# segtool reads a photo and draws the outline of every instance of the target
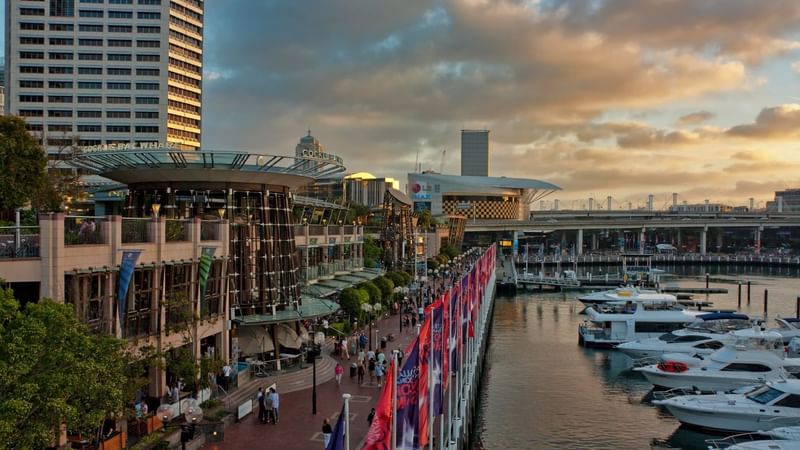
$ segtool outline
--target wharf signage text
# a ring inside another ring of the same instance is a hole
[[[178,144],[167,142],[151,142],[149,143],[137,143],[139,144],[129,143],[107,144],[81,147],[82,152],[86,153],[106,151],[135,150],[180,150]]]
[[[321,161],[325,161],[334,162],[340,164],[344,163],[341,157],[331,154],[312,150],[304,149],[301,155],[304,158]]]

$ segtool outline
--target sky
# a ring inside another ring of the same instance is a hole
[[[460,170],[460,129],[490,129],[490,175],[541,179],[561,186],[564,190],[548,198],[576,202],[612,196],[616,205],[644,203],[648,194],[655,194],[657,207],[678,191],[681,200],[746,204],[750,196],[761,202],[772,199],[774,190],[800,186],[800,83],[800,1],[791,0],[328,0],[310,1],[206,0],[203,146],[289,155],[308,128],[328,152],[342,156],[350,172],[364,171],[405,181],[418,156],[424,168],[457,175]]]

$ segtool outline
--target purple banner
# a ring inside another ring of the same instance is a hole
[[[444,391],[443,382],[443,347],[444,342],[443,335],[444,323],[443,318],[444,312],[441,300],[434,308],[432,312],[432,328],[433,332],[432,337],[433,348],[432,355],[432,360],[429,368],[432,372],[434,397],[433,400],[434,415],[439,415],[443,414],[443,395]]]
[[[449,320],[450,320],[449,329],[450,335],[448,341],[448,345],[450,356],[450,369],[453,374],[459,371],[458,349],[458,334],[459,324],[458,320],[459,316],[458,312],[460,303],[460,283],[456,282],[451,292]]]
[[[397,439],[396,444],[396,450],[418,450],[420,446],[418,433],[420,416],[419,405],[419,383],[420,371],[418,366],[419,358],[419,340],[417,337],[408,349],[402,367],[398,372],[397,385],[396,434]]]

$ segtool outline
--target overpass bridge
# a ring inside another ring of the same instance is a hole
[[[531,220],[467,220],[465,232],[498,232],[525,233],[549,233],[561,231],[577,232],[575,246],[577,254],[582,254],[584,231],[626,230],[639,232],[642,242],[648,230],[676,230],[679,242],[681,230],[693,230],[699,233],[700,241],[698,247],[700,254],[706,254],[708,233],[709,229],[752,229],[756,249],[760,247],[761,235],[764,229],[800,227],[800,214],[746,213],[671,213],[651,211],[552,211],[533,214]]]

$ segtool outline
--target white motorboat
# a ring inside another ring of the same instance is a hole
[[[726,392],[742,387],[790,377],[792,373],[800,372],[800,358],[786,358],[781,335],[775,332],[762,331],[757,326],[751,329],[732,332],[734,340],[710,355],[696,365],[690,365],[683,361],[666,361],[633,369],[642,373],[651,383],[660,388],[688,388],[708,392]]]
[[[773,428],[772,430],[762,430],[751,433],[742,433],[722,438],[710,439],[706,440],[709,450],[800,450],[800,427],[794,426]]]
[[[796,337],[800,337],[800,318],[775,318],[778,325],[777,328],[771,330],[782,334],[784,343],[789,343],[791,339]]]
[[[666,407],[674,417],[684,424],[715,430],[743,432],[752,432],[794,425],[800,422],[800,379],[770,381],[745,394],[731,394],[685,395],[659,400],[653,400],[654,404]]]
[[[590,318],[579,326],[579,344],[589,347],[599,347],[612,348],[617,345],[631,341],[657,337],[666,333],[680,329],[695,321],[702,312],[687,310],[675,301],[646,301],[641,299],[636,301],[616,302],[609,302],[602,306],[588,307],[585,312]]]
[[[708,355],[721,348],[727,343],[733,341],[733,336],[728,332],[752,327],[752,323],[747,315],[735,313],[709,313],[698,315],[696,321],[690,324],[685,328],[653,338],[632,341],[621,344],[615,347],[620,351],[634,359],[649,358],[669,353],[682,353],[690,355]]]
[[[595,292],[577,297],[579,301],[588,306],[612,302],[642,301],[655,302],[677,302],[677,298],[673,295],[669,294],[660,293],[654,290],[641,289],[631,286],[627,286],[610,290]]]

